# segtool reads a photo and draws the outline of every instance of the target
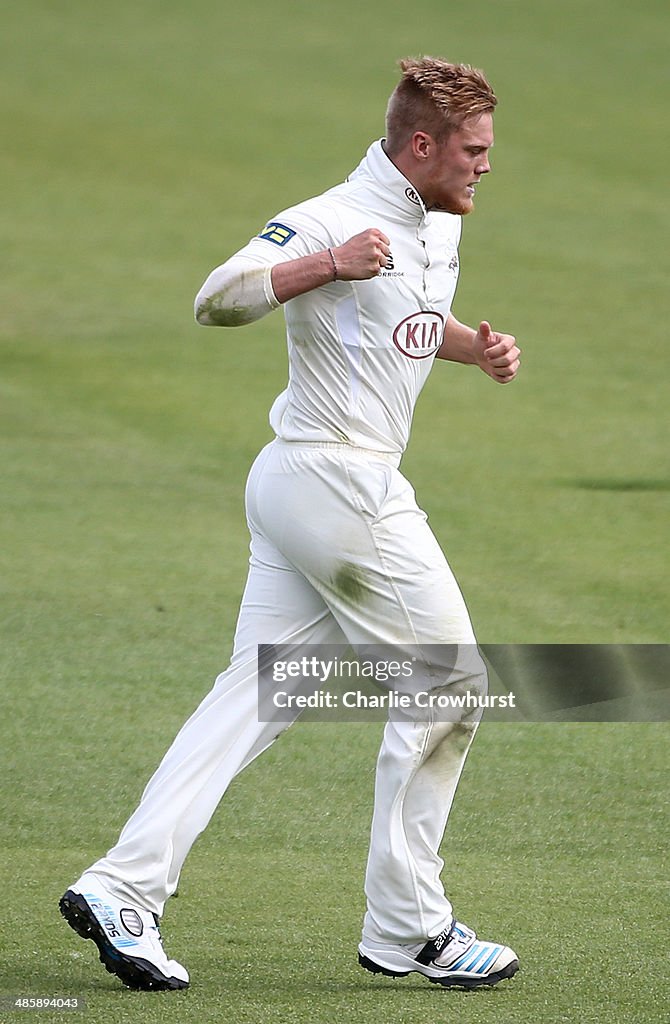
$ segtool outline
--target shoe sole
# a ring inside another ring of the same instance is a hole
[[[460,977],[431,977],[419,970],[403,972],[393,971],[378,964],[366,956],[358,953],[358,964],[369,972],[395,978],[407,977],[411,974],[417,973],[431,982],[446,987],[455,987],[469,989],[485,986],[492,986],[503,980],[510,978],[516,973],[519,967],[518,959],[511,961],[506,967],[499,971],[489,975],[476,978]]]
[[[70,927],[83,939],[90,939],[97,945],[100,961],[108,972],[117,976],[123,984],[132,989],[150,991],[184,989],[189,983],[177,978],[167,978],[150,962],[141,958],[134,958],[122,953],[114,947],[107,937],[84,897],[69,889],[59,901],[60,912]]]

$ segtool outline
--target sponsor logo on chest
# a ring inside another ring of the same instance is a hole
[[[393,333],[393,341],[396,348],[405,356],[415,359],[423,359],[435,354],[442,344],[444,327],[444,319],[440,313],[433,311],[419,311],[403,319],[396,327]]]
[[[404,272],[396,269],[395,261],[392,253],[390,253],[386,258],[386,262],[385,267],[381,269],[378,276],[384,278],[396,278],[404,276]]]

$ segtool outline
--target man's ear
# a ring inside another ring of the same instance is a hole
[[[412,134],[411,143],[412,154],[416,159],[422,161],[428,158],[435,143],[433,138],[428,133],[421,131],[417,131]]]

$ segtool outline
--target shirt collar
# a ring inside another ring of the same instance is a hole
[[[366,175],[374,179],[377,185],[383,189],[389,202],[412,219],[420,220],[428,214],[425,206],[417,191],[411,183],[398,169],[385,152],[383,146],[384,138],[371,143],[365,156],[354,171],[348,177],[348,181]]]

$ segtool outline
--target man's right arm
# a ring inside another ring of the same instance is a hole
[[[386,259],[390,252],[390,241],[379,229],[373,228],[355,235],[342,245],[287,262],[275,265],[272,269],[272,287],[277,300],[282,303],[335,280],[365,280],[377,276],[386,263]]]
[[[388,238],[375,227],[354,236],[342,245],[286,261],[260,263],[241,252],[235,255],[211,273],[198,293],[195,303],[195,314],[197,322],[206,326],[237,326],[254,322],[282,303],[336,280],[365,280],[377,276],[385,263],[390,251]]]

